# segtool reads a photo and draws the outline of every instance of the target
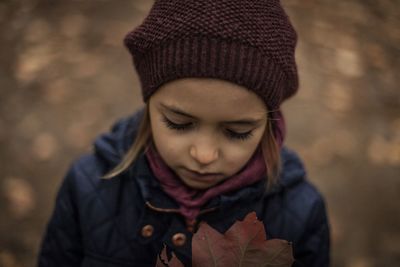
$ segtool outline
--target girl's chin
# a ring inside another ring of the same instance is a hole
[[[206,175],[199,175],[190,171],[186,170],[182,170],[178,175],[182,181],[184,183],[189,187],[196,189],[206,189],[211,187],[221,182],[225,179],[224,175],[220,174]]]

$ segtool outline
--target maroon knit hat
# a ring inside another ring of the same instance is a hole
[[[298,79],[294,53],[297,40],[297,35],[279,1],[280,0],[156,0],[149,14],[142,24],[126,35],[124,42],[133,57],[135,66],[141,82],[144,102],[163,84],[174,79],[189,77],[200,77],[217,78],[233,82],[243,86],[253,91],[263,99],[269,110],[276,110],[284,100],[295,94],[298,88]]]

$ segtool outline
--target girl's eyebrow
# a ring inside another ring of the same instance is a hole
[[[222,124],[229,124],[249,126],[256,126],[260,124],[264,119],[263,118],[259,119],[245,118],[246,119],[242,119],[233,121],[223,121]],[[194,119],[198,119],[198,118],[190,114],[189,114],[177,107],[172,105],[168,105],[161,103],[159,104],[165,109],[176,114],[188,117]]]
[[[175,106],[171,105],[167,105],[162,103],[159,104],[165,109],[167,109],[167,110],[176,114],[188,117],[195,119],[197,119],[196,117],[185,112],[179,108]]]

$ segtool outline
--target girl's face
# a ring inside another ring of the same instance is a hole
[[[267,110],[263,101],[254,93],[241,86],[223,80],[204,78],[187,78],[172,81],[160,87],[150,99],[149,106],[152,134],[153,140],[159,153],[168,166],[174,171],[187,186],[198,189],[205,189],[213,186],[235,174],[246,164],[253,154],[260,142],[267,124]]]

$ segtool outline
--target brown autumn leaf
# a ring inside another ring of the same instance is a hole
[[[279,267],[290,267],[294,261],[292,253],[292,244],[284,240],[275,239],[267,240],[263,223],[258,220],[254,211],[247,215],[243,221],[237,221],[225,234],[221,234],[206,224],[201,225],[198,232],[194,236],[192,241],[193,261],[193,267],[200,266],[205,267],[242,266],[240,267],[261,266],[266,267],[270,266]]]
[[[172,267],[184,267],[184,266],[174,254],[172,252],[172,256],[170,260],[169,261],[167,255],[166,251],[166,247],[164,245],[164,248],[161,253],[157,260],[156,267],[163,267],[167,266]]]
[[[215,230],[206,223],[201,224],[196,234],[194,234],[192,241],[192,267],[223,267],[227,266],[236,267],[291,267],[294,261],[291,243],[287,241],[278,239],[266,240],[266,235],[263,223],[258,220],[254,211],[247,215],[243,221],[237,221],[229,230],[222,234]],[[178,267],[183,266],[174,256],[169,263],[168,261],[168,266]],[[156,265],[160,267],[166,265]],[[164,248],[163,254],[166,255]]]

